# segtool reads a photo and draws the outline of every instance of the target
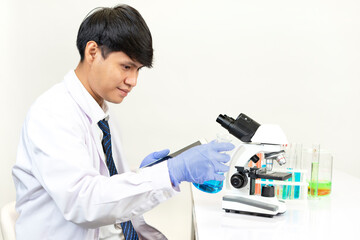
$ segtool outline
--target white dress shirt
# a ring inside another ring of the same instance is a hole
[[[113,157],[119,174],[109,177],[102,145],[102,132],[96,123],[101,120],[109,117],[106,102],[102,109],[83,86],[74,71],[70,71],[61,83],[57,84],[39,97],[31,107],[24,123],[19,144],[16,163],[13,169],[13,177],[16,189],[16,208],[19,214],[16,224],[16,235],[18,240],[27,239],[51,239],[58,240],[74,239],[78,240],[99,239],[99,227],[131,220],[140,239],[167,239],[160,232],[145,223],[141,215],[176,194],[171,184],[166,162],[134,172],[129,171],[124,162],[119,138],[110,117],[109,122],[112,135],[112,147]]]

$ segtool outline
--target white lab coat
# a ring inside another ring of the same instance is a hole
[[[101,108],[81,84],[74,71],[70,71],[65,77],[64,81],[54,86],[37,99],[30,109],[24,123],[19,144],[16,163],[13,169],[13,176],[16,189],[16,208],[20,215],[16,223],[16,234],[18,240],[27,239],[74,239],[78,240],[99,239],[99,227],[131,220],[141,239],[167,239],[160,232],[146,224],[141,215],[172,196],[176,193],[171,185],[166,162],[134,172],[129,171],[124,163],[119,138],[110,117],[109,122],[111,128],[113,157],[118,170],[119,174],[110,177],[105,160],[105,155],[101,146],[102,133],[97,124],[99,120],[108,117],[106,104]]]

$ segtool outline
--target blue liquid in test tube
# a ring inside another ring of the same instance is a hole
[[[300,187],[299,185],[295,185],[294,190],[294,199],[299,199],[300,195]],[[295,182],[300,183],[301,181],[301,173],[299,172],[295,172],[294,174]]]

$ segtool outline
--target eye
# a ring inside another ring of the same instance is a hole
[[[127,65],[122,65],[122,68],[125,70],[130,70],[131,68],[131,66]]]

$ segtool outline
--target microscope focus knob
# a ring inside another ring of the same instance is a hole
[[[246,186],[248,182],[248,177],[243,173],[237,173],[233,174],[233,175],[230,180],[231,184],[234,188],[241,188]]]
[[[264,197],[274,197],[275,195],[275,191],[274,186],[272,186],[266,185],[262,187],[261,196]]]

